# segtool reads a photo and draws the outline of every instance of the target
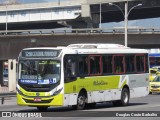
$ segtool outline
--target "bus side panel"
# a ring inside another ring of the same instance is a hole
[[[65,87],[64,91],[65,95],[65,105],[72,105],[77,103],[77,98],[80,91],[80,90],[84,88],[87,92],[88,103],[96,102],[107,101],[120,99],[121,93],[121,89],[123,85],[127,83],[126,81],[127,81],[126,77],[118,76],[93,76],[95,77],[91,77],[77,78],[77,80],[72,82],[66,83],[65,82]],[[126,80],[121,80],[121,79],[125,79]]]
[[[130,98],[140,97],[145,96],[149,94],[149,74],[147,73],[145,74],[139,74],[129,75],[129,80],[130,94]]]
[[[64,99],[65,97],[64,102],[64,106],[71,105],[76,105],[77,103],[77,101],[78,93],[73,93],[71,94],[64,94]]]

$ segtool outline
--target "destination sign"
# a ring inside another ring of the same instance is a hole
[[[59,55],[60,51],[61,50],[25,50],[23,51],[22,52],[22,57],[31,58],[37,58],[44,57],[42,58],[46,57],[48,58],[57,57]]]

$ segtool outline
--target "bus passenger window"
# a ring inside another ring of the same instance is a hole
[[[134,55],[126,55],[125,59],[126,61],[126,72],[130,73],[135,71],[134,63],[135,65],[134,60]]]
[[[78,61],[78,71],[80,76],[83,75],[89,74],[88,73],[88,57],[86,56],[79,56]]]
[[[90,56],[89,59],[90,66],[89,64],[90,72],[90,74],[94,74],[98,75],[101,74],[101,70],[100,66],[101,62],[100,56]]]
[[[64,70],[65,78],[75,77],[76,75],[76,56],[74,55],[66,55],[64,58]]]
[[[114,72],[119,74],[124,73],[124,56],[114,56]]]
[[[145,67],[144,69],[145,63],[144,58],[145,60],[144,55],[141,56],[136,56],[136,66],[137,72],[145,72]]]
[[[112,73],[112,56],[103,56],[102,59],[103,73]]]

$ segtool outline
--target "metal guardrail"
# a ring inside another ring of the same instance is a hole
[[[104,28],[100,29],[100,28],[91,29],[87,28],[79,29],[68,29],[70,28],[62,29],[44,29],[28,30],[8,30],[7,32],[5,31],[0,31],[0,36],[6,36],[6,35],[8,36],[13,35],[11,36],[24,35],[68,35],[83,34],[87,34],[85,35],[92,34],[124,34],[124,27],[119,27],[115,28]],[[160,34],[160,28],[144,28],[140,27],[136,28],[130,28],[129,26],[128,30],[128,34]]]
[[[4,104],[5,98],[11,97],[15,97],[16,96],[16,92],[10,92],[6,93],[0,93],[0,96],[1,104]]]

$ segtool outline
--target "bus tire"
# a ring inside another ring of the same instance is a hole
[[[149,94],[152,94],[152,92],[149,92]]]
[[[114,101],[111,103],[115,106],[127,106],[129,102],[129,90],[127,88],[123,88],[122,91],[121,95],[121,99],[119,100]]]
[[[43,112],[47,111],[48,107],[37,107],[37,109],[42,112]]]
[[[127,106],[129,102],[129,96],[130,98],[129,91],[127,88],[123,88],[122,91],[121,96],[121,100],[119,102],[121,106]]]
[[[74,108],[72,109],[81,110],[85,109],[86,103],[86,98],[87,98],[84,92],[81,91],[78,96],[77,101],[77,105],[73,105],[72,107]]]

